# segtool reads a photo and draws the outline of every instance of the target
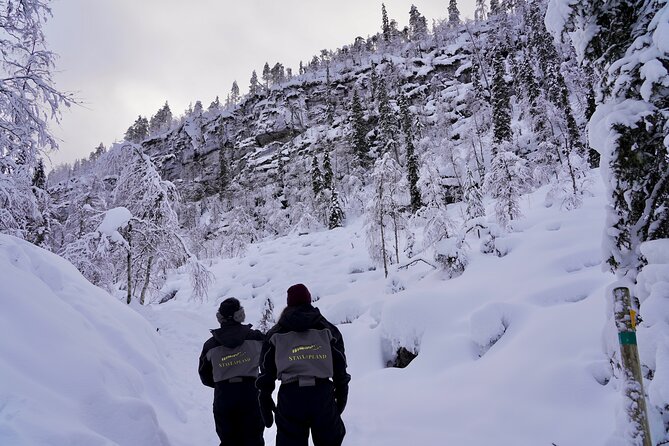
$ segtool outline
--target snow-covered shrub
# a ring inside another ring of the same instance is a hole
[[[401,278],[395,275],[392,275],[387,278],[385,290],[386,294],[395,294],[405,290],[406,288]]]
[[[455,278],[463,273],[469,262],[466,246],[466,242],[460,237],[444,238],[435,245],[435,260],[446,274],[450,278]]]
[[[490,224],[490,225],[482,227],[478,230],[482,239],[481,248],[481,252],[485,254],[493,254],[499,257],[502,257],[509,253],[504,249],[500,249],[497,239],[503,235],[504,231],[496,224]]]
[[[485,188],[488,194],[495,199],[495,214],[497,221],[501,227],[507,228],[512,220],[519,219],[522,215],[520,208],[520,198],[523,193],[527,192],[531,177],[526,161],[521,158],[511,151],[501,151],[493,158],[490,170],[486,175],[485,182]]]

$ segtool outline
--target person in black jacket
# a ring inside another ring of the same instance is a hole
[[[260,374],[256,382],[260,392],[259,397],[262,416],[266,427],[271,427],[276,412],[277,435],[276,446],[307,446],[310,431],[315,446],[341,446],[346,430],[340,415],[346,406],[350,376],[346,370],[347,364],[342,336],[338,329],[321,315],[320,311],[311,305],[311,296],[305,284],[298,284],[290,287],[287,292],[287,305],[278,322],[267,334],[261,353]],[[278,406],[274,404],[272,397],[276,379],[281,381],[278,397]]]
[[[213,410],[216,428],[222,446],[264,446],[264,425],[261,415],[258,400],[258,392],[255,386],[262,344],[264,337],[260,331],[252,329],[250,325],[242,325],[245,318],[244,310],[237,298],[227,298],[220,304],[217,317],[221,327],[211,331],[212,337],[205,342],[199,360],[199,374],[203,384],[214,388]]]

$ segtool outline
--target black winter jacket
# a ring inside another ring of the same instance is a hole
[[[256,385],[262,394],[270,396],[274,389],[277,376],[277,370],[275,360],[275,347],[269,341],[273,335],[278,333],[299,332],[311,329],[328,329],[332,335],[331,345],[333,357],[333,379],[335,394],[345,396],[348,392],[348,384],[351,378],[346,370],[347,366],[343,339],[339,330],[323,316],[318,309],[310,305],[301,305],[292,307],[286,307],[277,324],[268,332],[261,352],[260,373]]]
[[[199,360],[199,366],[198,370],[202,383],[207,386],[214,388],[215,386],[212,364],[207,358],[208,351],[221,345],[230,348],[234,348],[239,346],[243,343],[248,340],[264,341],[264,335],[259,331],[251,328],[251,325],[246,325],[233,321],[227,321],[222,323],[220,329],[211,330],[212,337],[205,342]]]

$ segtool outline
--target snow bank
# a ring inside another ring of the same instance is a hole
[[[74,267],[62,258],[16,238],[0,234],[0,309],[0,444],[16,446],[29,445],[151,445],[160,446],[171,444],[160,425],[166,423],[183,424],[184,413],[172,397],[166,378],[165,361],[157,343],[155,330],[139,315],[100,289],[88,283]]]

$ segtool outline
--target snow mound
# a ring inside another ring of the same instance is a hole
[[[3,290],[0,296],[0,444],[16,446],[29,445],[170,445],[160,423],[185,422],[183,411],[170,395],[164,367],[164,357],[157,346],[155,330],[138,314],[85,280],[75,268],[62,258],[11,236],[0,235],[0,280]]]

